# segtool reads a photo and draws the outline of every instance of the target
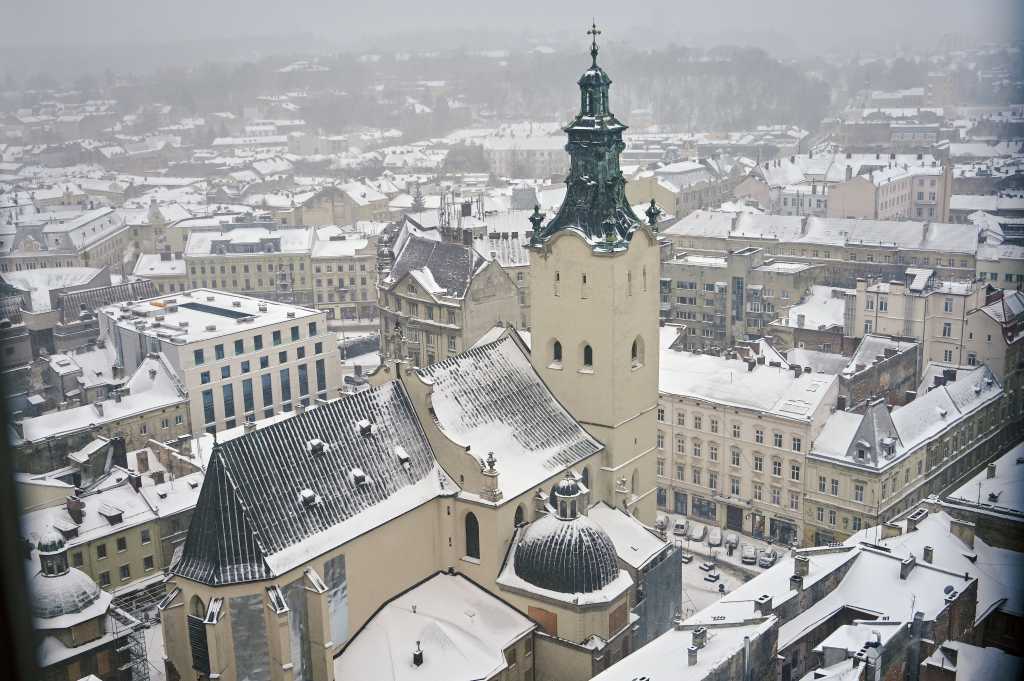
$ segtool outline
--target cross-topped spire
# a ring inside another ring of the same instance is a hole
[[[596,41],[597,36],[603,32],[596,27],[596,21],[592,20],[592,26],[586,33],[592,37],[591,57],[592,55],[593,64],[596,65],[596,59],[598,52],[598,47]]]

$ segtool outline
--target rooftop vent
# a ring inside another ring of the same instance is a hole
[[[290,310],[286,312],[288,318],[294,318],[295,316],[295,312],[292,310]]]
[[[199,487],[199,483],[198,481],[193,479],[188,481],[188,485],[191,489],[195,489]]]
[[[108,522],[111,525],[115,525],[123,521],[123,511],[120,509],[109,504],[104,503],[99,506],[98,511]]]
[[[369,484],[369,480],[365,473],[358,467],[352,469],[349,473],[350,481],[358,487],[363,488]]]
[[[401,445],[395,447],[395,453],[398,460],[400,464],[408,471],[411,466],[411,459],[408,453],[404,449]]]
[[[241,306],[241,301],[237,300],[233,300],[235,301],[232,301],[232,307],[240,308]]]
[[[364,418],[360,420],[356,424],[359,430],[360,434],[364,437],[368,437],[372,435],[372,425],[369,420]]]
[[[205,330],[210,332],[215,331],[216,331],[216,325],[214,324],[210,324],[205,326]]]
[[[262,312],[266,312],[267,310],[267,305],[264,303],[260,303],[258,306],[258,311]]]
[[[310,488],[304,488],[299,493],[299,500],[302,505],[307,508],[314,506],[319,502],[319,497]]]
[[[323,455],[327,449],[325,443],[321,440],[317,438],[306,441],[306,449],[307,453],[317,456]]]
[[[214,302],[215,300],[215,296],[213,295],[207,295],[206,297],[206,301],[209,302]]]
[[[421,666],[424,662],[423,652],[420,645],[420,641],[416,641],[416,649],[413,653],[413,664],[417,667]]]
[[[181,328],[186,328],[189,326],[189,322],[186,320],[182,320],[178,322],[178,326]]]

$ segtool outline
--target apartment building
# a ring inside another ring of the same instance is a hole
[[[827,210],[827,217],[887,220],[926,220],[940,222],[950,222],[950,198],[952,194],[952,165],[934,166],[906,165],[896,165],[854,176],[850,167],[846,181],[837,184],[831,188]]]
[[[172,561],[174,550],[183,540],[202,485],[203,472],[195,472],[172,480],[161,470],[141,472],[115,467],[86,491],[72,489],[63,503],[25,513],[20,518],[21,534],[27,538],[38,537],[55,530],[63,537],[71,566],[84,572],[102,589],[113,592],[142,588],[159,582]]]
[[[135,273],[153,279],[157,285],[166,284],[169,293],[182,284],[177,272],[185,268],[186,288],[210,288],[316,308],[325,312],[328,319],[374,319],[376,312],[376,270],[377,236],[382,224],[365,222],[343,227],[334,225],[318,228],[283,225],[267,221],[249,222],[222,221],[212,225],[203,222],[187,235],[181,266],[176,255],[161,253],[159,261],[147,254],[141,258]]]
[[[526,178],[544,178],[566,174],[569,168],[569,156],[565,150],[565,141],[563,135],[545,135],[513,136],[486,137],[482,143],[484,157],[491,173],[503,177]]]
[[[307,406],[315,399],[325,400],[336,396],[341,379],[334,338],[326,329],[326,314],[314,309],[207,289],[196,289],[177,294],[106,307],[99,311],[100,335],[116,349],[118,364],[131,371],[147,353],[163,353],[186,392],[193,434],[229,429],[244,422]]]
[[[806,496],[803,543],[820,545],[843,540],[863,528],[875,526],[892,519],[931,494],[936,494],[959,478],[1010,445],[1015,429],[1008,425],[1010,404],[997,378],[989,367],[981,366],[969,371],[951,371],[955,380],[939,381],[906,405],[890,409],[884,398],[871,402],[863,415],[838,410],[828,419],[807,455]]]
[[[908,267],[931,267],[942,280],[970,279],[974,277],[978,250],[988,237],[985,227],[929,222],[826,218],[712,211],[694,211],[660,232],[678,250],[715,255],[750,247],[763,248],[766,256],[823,266],[824,283],[835,286],[853,287],[857,278],[900,279]]]
[[[660,359],[657,448],[658,507],[708,524],[789,545],[803,536],[803,498],[806,454],[824,426],[838,396],[838,378],[833,375],[812,373],[797,366],[792,368],[765,343],[752,344],[747,350],[718,356],[672,349],[663,341]],[[664,339],[675,329],[662,330]]]
[[[4,225],[0,229],[0,272],[16,272],[46,268],[110,266],[114,271],[119,271],[126,254],[135,250],[134,238],[130,227],[121,214],[112,208],[103,207],[89,210],[31,214],[16,223]]]
[[[409,358],[415,366],[426,366],[463,352],[497,324],[517,326],[521,320],[518,286],[501,265],[498,258],[486,259],[471,247],[418,236],[403,228],[395,239],[392,250],[396,255],[394,261],[379,277],[378,292],[382,357],[401,359]]]
[[[809,263],[784,261],[766,256],[764,249],[748,246],[724,255],[703,255],[681,252],[662,264],[661,287],[661,315],[664,320],[687,326],[686,349],[725,348],[740,340],[761,337],[771,322],[801,300],[805,292],[822,279],[825,270]]]

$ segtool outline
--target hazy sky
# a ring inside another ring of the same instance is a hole
[[[892,43],[895,48],[912,40],[953,32],[992,36],[997,39],[1024,38],[1024,0],[664,0],[637,3],[624,0],[512,0],[260,0],[2,0],[0,14],[7,29],[0,31],[0,47],[35,47],[157,42],[311,33],[335,46],[350,45],[384,33],[487,27],[496,30],[562,33],[570,30],[582,33],[593,13],[612,39],[642,43],[648,30],[660,44],[677,36],[680,43],[697,36],[741,44],[749,34],[786,36],[786,41],[803,38],[818,50],[834,44],[848,48],[862,41],[866,44]]]

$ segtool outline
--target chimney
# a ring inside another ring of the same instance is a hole
[[[907,533],[916,531],[919,523],[925,519],[928,515],[928,510],[924,508],[918,508],[907,517]]]
[[[997,470],[997,466],[995,462],[987,464],[986,471],[986,478],[991,479],[995,477]]]
[[[952,368],[944,368],[942,372],[944,380],[948,383],[955,382],[957,377],[957,370]]]
[[[772,613],[773,600],[771,595],[767,594],[763,594],[755,600],[755,608],[757,612],[763,616],[767,616]]]
[[[839,395],[837,398],[836,409],[838,411],[845,411],[847,407],[847,396],[843,395]]]
[[[974,549],[975,531],[975,524],[971,522],[958,519],[951,519],[950,524],[950,532],[970,548]]]
[[[77,497],[75,496],[68,496],[66,499],[66,509],[69,515],[76,524],[82,524],[84,518],[85,506],[85,502]]]
[[[416,649],[413,653],[413,663],[417,668],[423,664],[423,652],[420,646],[420,641],[416,641]]]
[[[102,402],[94,402],[93,405],[99,417],[104,417],[104,410]]]
[[[128,473],[127,479],[130,485],[136,492],[139,492],[142,484],[142,477],[138,472],[132,471]]]
[[[923,546],[923,558],[924,562],[930,564],[933,562],[934,550],[932,546]]]
[[[794,559],[794,575],[804,577],[809,574],[809,558],[805,555],[797,555]]]
[[[796,591],[802,591],[803,587],[803,577],[795,574],[790,576],[790,589]]]
[[[910,403],[916,399],[917,392],[913,390],[905,391],[904,400],[905,398],[905,403]]]
[[[156,470],[151,473],[151,477],[155,485],[163,484],[165,477],[164,471],[156,471]]]
[[[692,635],[692,646],[698,649],[703,648],[706,644],[707,629],[702,626],[693,630]]]
[[[695,646],[692,645],[687,648],[687,656],[688,666],[696,666],[698,658],[698,651],[699,649]]]
[[[901,561],[900,570],[900,580],[906,580],[916,565],[916,559],[913,554],[911,554]]]

